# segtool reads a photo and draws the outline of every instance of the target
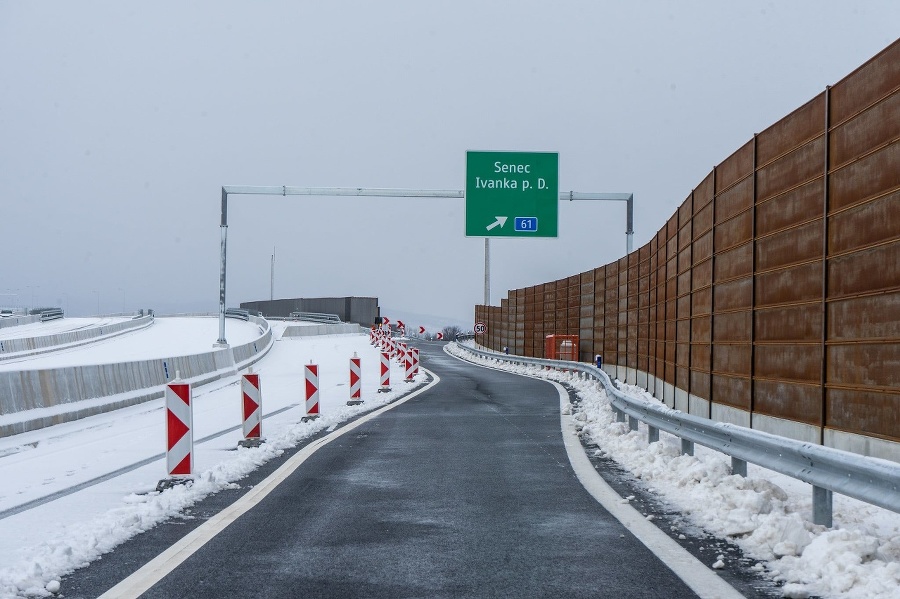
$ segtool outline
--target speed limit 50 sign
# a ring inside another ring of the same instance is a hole
[[[481,335],[485,333],[486,333],[487,328],[485,323],[483,322],[477,322],[474,327],[474,331],[477,335]]]

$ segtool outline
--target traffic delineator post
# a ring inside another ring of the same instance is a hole
[[[419,348],[412,348],[413,374],[414,377],[419,374]]]
[[[260,375],[252,373],[252,368],[249,373],[241,376],[242,416],[242,430],[244,438],[237,443],[240,447],[257,447],[264,442],[261,433],[262,410],[261,403],[261,390]]]
[[[156,491],[162,491],[177,485],[192,481],[193,461],[192,385],[180,380],[180,373],[176,371],[176,379],[166,385],[165,398],[166,434],[166,461],[168,478],[159,481]]]
[[[302,423],[317,419],[320,413],[319,404],[319,388],[318,365],[311,363],[304,367],[305,379],[305,398],[306,416],[301,418]]]
[[[414,368],[413,363],[413,359],[412,348],[405,347],[403,361],[405,369],[405,382],[413,382],[413,376],[414,378],[413,370]]]
[[[347,405],[359,405],[363,403],[361,397],[361,360],[355,351],[353,356],[350,360],[350,399],[347,403]]]
[[[390,382],[390,355],[385,351],[380,352],[380,385],[378,391],[379,393],[391,391]]]

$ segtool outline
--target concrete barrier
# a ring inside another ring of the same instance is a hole
[[[299,325],[287,326],[282,334],[282,338],[297,338],[335,334],[365,334],[370,330],[355,324],[345,323],[343,324],[326,324],[303,326]]]
[[[0,329],[16,326],[28,324],[40,321],[40,315],[34,315],[32,316],[17,316],[5,318],[0,318]]]
[[[108,338],[150,326],[153,322],[153,316],[146,316],[108,325],[96,326],[56,334],[25,338],[7,339],[0,341],[0,360],[28,356],[58,350],[64,347],[75,347],[95,341],[102,338]],[[39,316],[31,317],[40,320]]]
[[[265,318],[249,317],[260,329],[260,337],[246,344],[199,354],[123,363],[72,367],[30,371],[0,372],[0,438],[83,418],[160,398],[164,395],[166,385],[179,371],[182,379],[195,385],[200,385],[229,376],[261,359],[271,348],[274,342],[271,328]]]

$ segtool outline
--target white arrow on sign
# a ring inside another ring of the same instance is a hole
[[[485,228],[489,231],[497,227],[503,227],[508,219],[508,216],[496,216],[494,222]]]

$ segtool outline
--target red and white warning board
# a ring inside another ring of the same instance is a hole
[[[309,364],[305,366],[305,380],[306,412],[307,415],[319,415],[319,388],[318,365],[314,364]]]
[[[244,374],[241,380],[243,424],[243,434],[245,439],[257,439],[261,438],[261,421],[262,417],[260,379],[259,374]]]
[[[192,416],[192,388],[190,384],[173,382],[166,386],[166,403],[167,471],[170,476],[191,476],[193,463],[192,457],[193,449]]]
[[[354,357],[350,358],[350,396],[351,400],[356,400],[361,399],[361,359],[354,354]]]
[[[386,352],[382,352],[380,362],[380,390],[385,391],[390,389],[390,355]]]

